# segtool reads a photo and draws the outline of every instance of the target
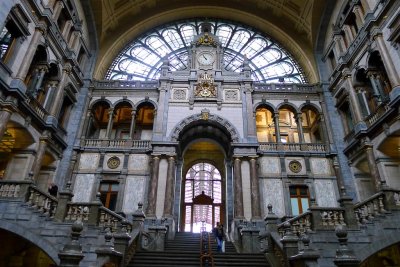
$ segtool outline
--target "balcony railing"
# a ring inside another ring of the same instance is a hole
[[[368,127],[370,126],[379,120],[390,108],[387,104],[383,104],[379,106],[375,113],[372,114],[368,116],[365,120],[366,123]]]
[[[121,148],[140,149],[149,149],[151,148],[151,144],[149,140],[135,140],[115,139],[85,139],[84,142],[84,147],[93,148],[99,148],[103,147],[108,148]]]
[[[159,84],[158,81],[130,81],[110,80],[102,80],[100,81],[95,81],[93,82],[93,86],[97,89],[149,89],[157,89]]]
[[[303,84],[295,84],[283,83],[279,84],[263,83],[254,83],[254,89],[257,91],[264,91],[277,92],[281,91],[286,92],[294,92],[299,93],[297,92],[312,93],[317,93],[319,88],[315,85]]]
[[[36,99],[30,97],[26,99],[25,102],[31,109],[33,109],[36,114],[44,121],[45,121],[45,117],[49,114],[48,113]]]
[[[292,151],[299,152],[303,151],[312,152],[326,152],[328,147],[324,144],[320,143],[280,143],[264,142],[259,144],[259,151]]]

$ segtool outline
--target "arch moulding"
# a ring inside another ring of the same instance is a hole
[[[239,143],[239,135],[237,129],[227,120],[219,116],[214,114],[210,114],[208,110],[202,110],[200,113],[187,117],[179,122],[171,131],[170,140],[173,141],[178,141],[181,132],[187,128],[190,125],[195,122],[210,122],[219,126],[225,130],[230,136],[231,140],[235,143]]]

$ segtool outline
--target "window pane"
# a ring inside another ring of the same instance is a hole
[[[303,198],[302,197],[301,202],[303,213],[307,211],[309,207],[309,202],[308,198]]]
[[[299,212],[298,199],[296,198],[291,198],[291,199],[292,215],[295,216],[299,215],[301,213]]]

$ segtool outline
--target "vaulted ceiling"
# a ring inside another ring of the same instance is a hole
[[[97,79],[103,78],[106,70],[115,56],[129,43],[136,37],[154,27],[176,20],[197,17],[203,17],[227,19],[245,24],[264,32],[286,47],[299,62],[305,71],[310,81],[318,81],[313,53],[322,15],[326,5],[330,0],[233,0],[228,1],[208,0],[197,1],[191,0],[91,0],[92,7],[95,19],[100,50],[95,75]]]

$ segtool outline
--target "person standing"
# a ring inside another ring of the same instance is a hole
[[[225,252],[225,243],[223,224],[219,224],[217,230],[217,251],[220,252]]]

